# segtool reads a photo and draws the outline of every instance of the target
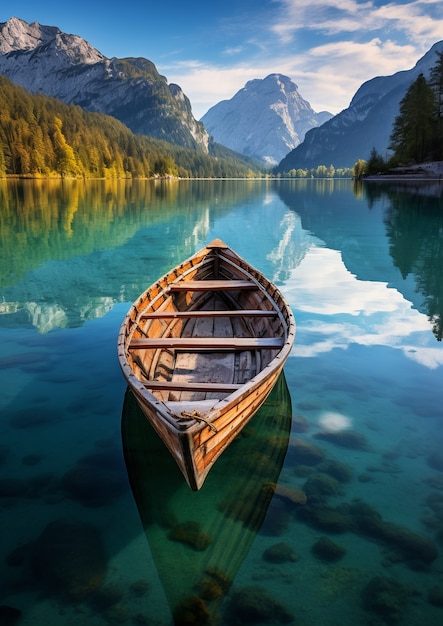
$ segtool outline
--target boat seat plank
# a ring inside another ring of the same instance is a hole
[[[144,386],[150,389],[157,390],[175,390],[179,391],[212,392],[223,392],[230,393],[240,388],[242,385],[238,384],[202,382],[191,382],[181,381],[177,382],[171,381],[164,381],[154,380],[152,381],[143,381]]]
[[[160,348],[164,349],[171,348],[191,350],[206,350],[206,349],[215,351],[222,350],[227,350],[231,351],[240,350],[263,349],[278,349],[282,347],[284,343],[284,339],[279,337],[270,337],[258,338],[254,337],[244,338],[221,338],[181,337],[177,338],[171,337],[163,338],[142,338],[132,339],[129,345],[130,349],[155,349]]]
[[[236,309],[234,310],[213,310],[187,311],[158,311],[143,313],[140,319],[170,319],[181,318],[204,317],[275,317],[279,314],[274,310],[246,309]]]
[[[169,288],[172,291],[214,291],[221,290],[219,291],[236,290],[252,290],[257,289],[256,283],[246,280],[190,280],[188,281],[184,281],[171,284]]]

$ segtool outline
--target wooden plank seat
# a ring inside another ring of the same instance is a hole
[[[150,319],[172,319],[179,318],[210,317],[275,317],[279,314],[274,310],[246,309],[236,309],[234,310],[207,310],[185,311],[162,311],[160,310],[151,312],[143,313],[140,318],[141,320]]]
[[[182,382],[166,381],[153,380],[151,381],[143,381],[144,387],[155,390],[168,390],[206,392],[223,392],[230,393],[240,388],[243,385],[237,384],[202,382],[192,382],[180,381]]]
[[[190,280],[188,281],[184,281],[173,283],[169,286],[169,291],[218,291],[249,290],[253,290],[258,288],[255,282],[244,280]]]
[[[168,337],[163,337],[159,338],[138,338],[132,339],[129,345],[129,349],[155,349],[160,348],[164,349],[171,348],[189,351],[209,350],[214,351],[235,351],[265,349],[279,349],[283,346],[284,342],[283,338],[267,337],[259,338],[255,337],[241,338],[234,338],[228,337],[224,338],[178,337],[180,338]]]

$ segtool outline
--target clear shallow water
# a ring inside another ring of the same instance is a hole
[[[411,626],[440,624],[443,578],[443,348],[441,340],[443,289],[443,223],[440,188],[420,187],[414,193],[379,185],[357,188],[347,181],[64,183],[0,183],[0,523],[0,604],[21,611],[19,625],[173,624],[202,623],[210,619],[223,625],[281,623],[332,626],[396,623]],[[116,358],[116,333],[130,302],[154,279],[217,236],[278,283],[293,308],[297,323],[296,345],[284,371],[288,387],[276,392],[245,434],[217,464],[201,492],[192,494],[134,406],[124,402],[125,386]],[[0,623],[13,623],[16,612],[2,608]],[[264,486],[278,482],[274,497]],[[306,505],[300,502],[300,489],[309,495]]]

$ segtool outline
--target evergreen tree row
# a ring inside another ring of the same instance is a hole
[[[132,133],[127,127],[113,117],[98,113],[86,112],[78,106],[64,104],[57,100],[43,95],[31,95],[22,88],[12,83],[4,76],[0,76],[0,176],[14,175],[36,177],[134,178],[147,178],[155,176],[206,177],[212,178],[251,177],[259,174],[259,168],[256,163],[215,145],[210,146],[214,155],[208,155],[173,145],[167,142]]]

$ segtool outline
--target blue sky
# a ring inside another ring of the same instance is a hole
[[[442,0],[236,0],[210,1],[180,0],[131,2],[94,0],[76,0],[64,3],[60,0],[0,0],[0,23],[14,16],[29,22],[36,21],[45,25],[58,26],[62,31],[80,36],[108,57],[142,56],[151,60],[168,81],[178,83],[191,102],[195,117],[199,119],[209,108],[221,100],[231,98],[248,80],[265,77],[272,72],[288,75],[298,86],[301,94],[316,111],[327,110],[335,114],[347,107],[354,94],[362,83],[378,75],[389,75],[400,70],[410,69],[433,44],[443,39],[443,19]]]

